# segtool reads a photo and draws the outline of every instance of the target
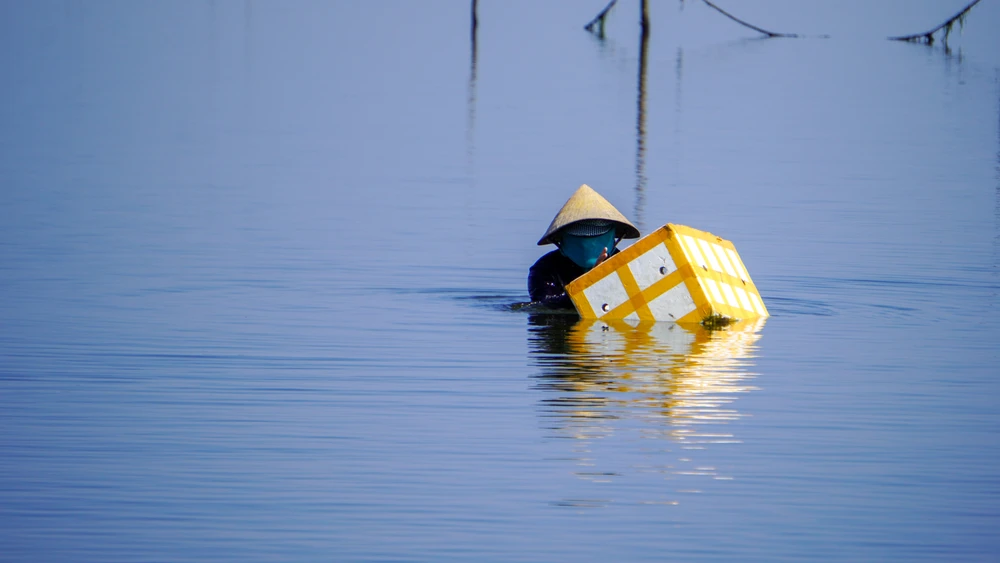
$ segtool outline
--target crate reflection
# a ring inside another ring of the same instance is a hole
[[[647,435],[664,433],[686,447],[697,448],[703,444],[735,441],[734,437],[717,426],[741,417],[734,404],[737,397],[752,390],[753,362],[764,319],[733,325],[724,330],[709,331],[700,327],[687,327],[670,323],[638,323],[590,321],[562,315],[537,315],[530,318],[532,355],[541,372],[538,376],[538,386],[554,395],[543,399],[542,415],[555,421],[551,428],[580,439],[613,432],[615,427],[607,422],[622,419],[643,420],[641,431]]]

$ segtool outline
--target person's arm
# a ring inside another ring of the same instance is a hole
[[[565,282],[556,261],[551,254],[540,259],[529,269],[528,284],[529,294],[531,301],[540,303],[550,308],[565,309],[571,309],[575,308],[565,289]],[[609,254],[606,247],[597,261],[597,265],[606,260]],[[575,277],[575,273],[571,278]]]
[[[565,290],[563,281],[556,271],[542,260],[541,260],[529,269],[528,284],[529,295],[532,302],[537,302],[551,308],[574,308],[571,300]]]
[[[531,299],[549,308],[558,309],[574,309],[575,307],[564,288],[561,291],[553,290],[540,295],[538,299]]]

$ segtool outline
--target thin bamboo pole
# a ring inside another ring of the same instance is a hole
[[[945,31],[943,42],[946,46],[952,27],[957,20],[961,26],[964,22],[964,18],[973,7],[981,1],[979,0],[973,0],[961,10],[943,23],[928,31],[921,33],[909,35],[892,37],[887,38],[890,40],[912,42],[922,42],[931,45],[934,43],[934,34],[942,29],[946,30]]]

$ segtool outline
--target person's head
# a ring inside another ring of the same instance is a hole
[[[561,252],[578,265],[588,270],[593,268],[605,248],[609,255],[622,238],[639,238],[639,231],[614,206],[587,185],[582,185],[570,198],[555,217],[543,237],[539,240],[538,245],[555,244],[559,247]]]

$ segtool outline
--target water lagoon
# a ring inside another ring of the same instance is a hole
[[[889,42],[884,37],[928,29],[966,2],[799,3],[768,0],[723,7],[762,27],[801,34],[800,39],[763,39],[697,2],[651,3],[649,35],[641,41],[637,4],[621,0],[600,39],[581,28],[606,2],[479,3],[475,33],[468,3],[183,2],[166,4],[43,2],[0,6],[0,144],[0,561],[294,560],[390,561],[727,560],[991,560],[998,555],[1000,428],[1000,85],[999,4],[983,0],[943,47]],[[734,241],[773,315],[765,323],[729,331],[593,323],[524,309],[526,268],[545,250],[533,245],[563,201],[584,181],[597,189],[646,232],[669,221],[713,232]]]

